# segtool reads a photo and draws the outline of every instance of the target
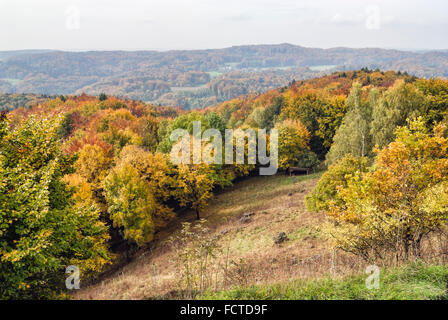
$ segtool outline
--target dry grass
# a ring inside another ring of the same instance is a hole
[[[218,241],[223,249],[218,261],[231,267],[233,261],[238,262],[243,261],[246,265],[244,279],[216,281],[214,289],[219,290],[242,284],[234,282],[244,280],[244,284],[265,284],[293,279],[308,278],[318,278],[327,274],[340,275],[359,270],[364,266],[358,258],[333,252],[320,228],[325,219],[324,214],[306,212],[304,199],[318,181],[319,175],[313,175],[306,177],[287,177],[283,176],[263,177],[254,177],[238,183],[233,188],[216,196],[209,207],[201,214],[206,220],[211,234],[219,235]],[[181,217],[168,229],[158,234],[151,250],[143,252],[132,262],[98,284],[82,289],[74,295],[74,299],[153,299],[170,297],[177,289],[174,251],[169,244],[168,237],[178,231],[182,221],[194,222],[194,213],[187,213]],[[274,236],[280,232],[285,232],[290,239],[279,246],[274,243]],[[254,213],[249,223],[240,223],[239,220],[244,213]]]

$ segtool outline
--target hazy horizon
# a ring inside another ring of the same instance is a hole
[[[0,50],[0,52],[28,51],[56,51],[71,52],[108,51],[123,51],[127,52],[140,51],[156,51],[160,52],[171,51],[184,51],[207,50],[216,50],[229,48],[233,47],[244,46],[262,46],[264,45],[269,46],[282,45],[286,44],[290,45],[303,47],[307,48],[324,49],[344,48],[353,49],[380,49],[391,50],[406,51],[415,52],[444,51],[448,51],[448,48],[410,48],[388,47],[363,47],[345,46],[323,47],[314,47],[304,46],[299,44],[289,43],[249,43],[245,44],[232,45],[223,47],[203,48],[131,48],[123,49],[117,48],[113,49],[95,48],[75,49],[69,48],[58,48],[54,49],[44,48],[24,48],[16,49]]]
[[[38,2],[30,0],[3,0],[0,4],[0,36],[7,41],[0,42],[0,51],[35,49],[44,49],[69,51],[136,50],[194,50],[223,48],[240,45],[289,43],[306,47],[323,48],[343,47],[358,48],[380,48],[404,50],[448,50],[448,38],[445,33],[448,28],[448,2],[441,0],[411,0],[404,5],[396,0],[387,1],[383,0],[360,1],[350,0],[276,0],[248,0],[244,1],[230,0],[225,2],[214,0],[154,0],[148,1],[130,0],[126,1],[110,0],[89,1],[85,0],[43,0]]]

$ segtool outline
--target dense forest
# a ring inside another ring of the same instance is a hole
[[[327,212],[329,221],[328,229],[336,248],[362,257],[369,261],[390,257],[404,262],[412,256],[423,256],[427,238],[445,229],[448,216],[448,80],[424,79],[399,72],[364,69],[355,71],[343,71],[305,81],[292,81],[289,85],[261,94],[250,94],[198,111],[189,111],[107,96],[63,96],[38,103],[31,108],[20,107],[10,112],[2,112],[0,122],[0,296],[7,298],[40,298],[61,296],[64,286],[64,270],[67,265],[78,265],[83,273],[93,277],[136,248],[146,246],[185,209],[191,209],[198,217],[217,191],[233,184],[236,179],[248,176],[263,164],[172,164],[169,157],[172,145],[169,134],[180,128],[192,133],[193,121],[201,121],[203,130],[214,127],[222,132],[227,128],[275,128],[279,131],[278,161],[280,171],[296,166],[326,171],[315,189],[306,199],[309,210]],[[233,50],[256,50],[250,47]],[[275,62],[263,61],[267,66]],[[221,90],[217,84],[213,90]]]
[[[161,52],[155,51],[143,51],[127,52],[123,51],[107,52],[20,51],[10,52],[0,52],[0,92],[7,93],[70,94],[83,94],[98,95],[103,92],[109,94],[157,104],[179,106],[185,109],[190,109],[204,107],[249,93],[261,92],[286,85],[293,80],[302,80],[320,76],[324,72],[339,70],[352,70],[366,66],[372,69],[397,70],[421,77],[446,77],[448,73],[448,54],[442,51],[426,52],[409,52],[396,50],[335,48],[329,49],[308,48],[287,44],[274,45],[239,46],[223,49]]]
[[[45,95],[31,94],[16,94],[6,93],[4,94],[0,94],[0,108],[3,109],[12,110],[20,107],[27,108],[31,107],[40,103],[42,103],[46,100],[51,99],[56,97],[54,96]]]

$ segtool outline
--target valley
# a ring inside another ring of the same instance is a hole
[[[357,49],[347,48],[333,48],[329,49],[309,48],[288,44],[268,45],[235,46],[230,48],[206,50],[138,51],[100,51],[78,52],[54,51],[26,51],[0,52],[0,93],[29,93],[53,95],[66,94],[81,94],[98,95],[102,93],[164,105],[169,105],[189,110],[207,107],[245,94],[258,93],[287,85],[294,80],[304,80],[323,75],[333,71],[342,71],[363,68],[401,71],[420,77],[448,77],[448,53],[441,51],[413,52],[372,48]]]

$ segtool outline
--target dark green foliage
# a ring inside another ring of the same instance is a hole
[[[101,93],[98,98],[100,100],[98,101],[103,101],[107,100],[107,95],[105,93]]]
[[[60,124],[59,136],[63,139],[67,138],[73,131],[73,121],[72,116],[73,118],[73,113],[71,112],[64,114],[61,125]]]
[[[226,125],[223,119],[218,113],[214,112],[210,112],[205,115],[205,120],[210,128],[216,129],[220,131],[223,137],[225,136],[225,133]]]
[[[283,100],[282,96],[278,96],[280,97],[275,97],[273,102],[264,109],[262,114],[261,114],[259,122],[257,121],[259,125],[259,127],[264,129],[269,130],[273,128],[277,119],[281,112],[283,104]]]

